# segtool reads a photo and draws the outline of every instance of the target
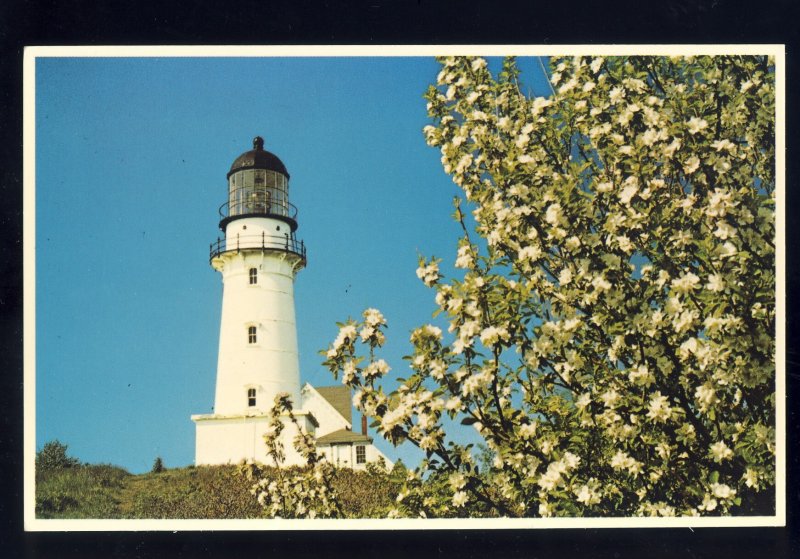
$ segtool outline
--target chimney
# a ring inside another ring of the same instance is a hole
[[[361,431],[363,435],[367,435],[367,419],[366,415],[362,414],[361,417]]]

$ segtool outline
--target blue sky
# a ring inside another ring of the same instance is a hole
[[[115,463],[135,472],[147,471],[159,455],[168,467],[188,466],[194,458],[194,426],[189,415],[210,412],[213,404],[222,288],[219,274],[208,265],[208,247],[219,236],[217,207],[225,201],[227,171],[237,155],[250,149],[253,135],[264,136],[266,149],[278,155],[290,172],[290,201],[298,208],[299,236],[308,246],[308,267],[298,274],[295,291],[302,381],[321,386],[335,383],[318,353],[336,337],[336,322],[357,316],[367,307],[378,307],[389,320],[388,341],[383,357],[403,376],[410,329],[432,320],[434,294],[414,276],[419,254],[444,258],[444,269],[451,272],[459,229],[449,216],[458,190],[441,168],[438,151],[425,145],[421,130],[428,122],[422,95],[440,69],[432,58],[38,58],[36,64],[36,334],[37,340],[36,443],[59,439],[82,461]],[[538,59],[520,59],[524,88],[539,96],[549,94]],[[396,449],[378,437],[375,442],[388,455],[414,465],[422,455],[408,445]]]

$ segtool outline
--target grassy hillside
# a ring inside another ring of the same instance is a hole
[[[36,514],[37,518],[128,519],[159,518],[210,519],[257,518],[261,516],[261,509],[249,491],[252,483],[239,474],[236,466],[215,466],[166,469],[158,473],[134,475],[117,466],[69,464],[69,466],[43,469],[36,474]],[[399,482],[390,475],[340,469],[336,472],[335,487],[342,500],[345,516],[351,518],[383,517],[393,504],[399,488]]]

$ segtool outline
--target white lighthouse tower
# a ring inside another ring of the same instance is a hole
[[[219,227],[225,235],[210,246],[210,263],[222,276],[223,290],[214,414],[191,415],[196,427],[195,464],[200,465],[237,463],[243,460],[271,464],[263,438],[276,394],[288,392],[293,403],[293,414],[301,429],[315,437],[318,450],[337,466],[365,469],[368,462],[379,461],[392,464],[373,444],[363,417],[361,433],[353,432],[350,388],[343,385],[313,388],[309,383],[301,387],[294,305],[294,281],[296,273],[306,265],[305,245],[296,238],[297,210],[289,201],[289,174],[279,158],[264,149],[263,138],[255,137],[252,148],[235,159],[227,175],[227,201],[221,206]],[[291,441],[297,433],[293,427],[281,433],[286,466],[306,463]],[[284,416],[282,420],[285,424],[291,418]]]
[[[306,265],[305,245],[296,238],[297,210],[289,201],[289,174],[279,158],[265,149],[263,138],[255,137],[252,148],[235,159],[228,173],[227,201],[220,208],[220,227],[225,236],[210,246],[210,264],[222,275],[223,291],[214,413],[191,416],[196,425],[196,464],[236,463],[243,459],[266,462],[265,447],[262,438],[275,397],[278,393],[288,393],[295,405],[295,414],[309,432],[313,432],[316,422],[312,416],[302,411],[300,380],[294,304],[294,282],[296,273]],[[294,462],[293,447],[287,444],[287,463]]]

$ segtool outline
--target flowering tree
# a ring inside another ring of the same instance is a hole
[[[515,62],[508,58],[495,78],[481,58],[444,58],[437,82],[426,94],[432,124],[425,127],[426,142],[441,149],[443,168],[464,193],[455,199],[455,217],[462,227],[455,263],[464,276],[445,280],[436,259],[422,260],[416,275],[435,292],[436,303],[449,322],[449,335],[429,324],[412,332],[411,375],[386,393],[388,364],[378,357],[386,322],[378,310],[367,310],[362,321],[345,323],[327,353],[326,365],[355,390],[354,403],[393,444],[411,440],[428,458],[409,478],[394,515],[450,516],[480,513],[514,516],[773,514],[775,473],[774,65],[767,57],[690,57],[564,58],[551,60],[552,96],[531,98],[521,94]],[[472,446],[456,443],[449,428],[455,421],[476,428],[493,458],[488,468],[479,469]]]
[[[271,476],[258,464],[248,463],[242,464],[242,473],[249,479],[255,482],[251,490],[269,517],[286,518],[315,518],[338,517],[342,513],[338,497],[332,486],[333,466],[318,453],[312,436],[303,431],[293,413],[293,406],[288,394],[282,393],[276,396],[273,407],[270,412],[270,421],[264,436],[267,452],[275,467]],[[284,470],[285,458],[285,450],[281,435],[285,428],[283,417],[297,430],[292,444],[306,461],[308,468],[292,471]]]

